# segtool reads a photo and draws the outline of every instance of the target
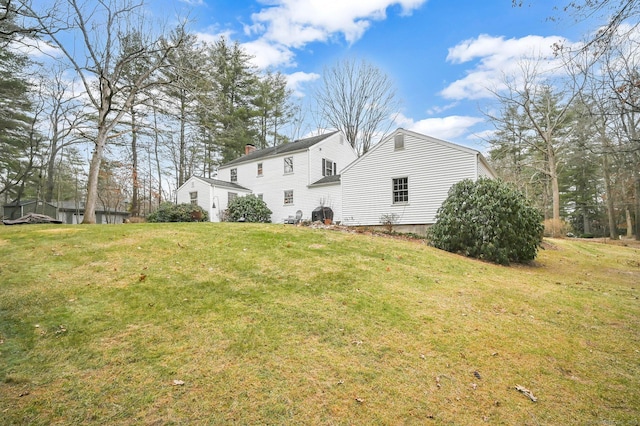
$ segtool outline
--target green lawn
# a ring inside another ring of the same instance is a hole
[[[589,242],[550,239],[534,265],[503,267],[468,259],[428,247],[425,242],[281,225],[222,224],[203,223],[72,226],[29,225],[0,228],[0,424],[123,424],[127,425],[214,424],[475,425],[479,424],[532,425],[639,425],[640,413],[640,249]],[[514,386],[524,386],[538,399],[535,403]]]

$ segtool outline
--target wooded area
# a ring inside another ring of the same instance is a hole
[[[0,199],[3,204],[26,199],[85,202],[84,222],[93,224],[96,205],[129,211],[134,217],[149,214],[192,174],[214,178],[218,165],[242,155],[246,143],[262,148],[288,142],[306,135],[311,129],[302,127],[307,112],[297,105],[282,73],[257,69],[240,43],[223,38],[211,43],[201,42],[183,23],[173,28],[160,27],[146,15],[142,0],[0,0]],[[489,139],[489,159],[501,177],[523,190],[546,216],[549,234],[573,233],[586,236],[640,236],[640,90],[638,16],[640,1],[601,1],[569,2],[561,13],[578,19],[600,13],[606,24],[580,45],[555,45],[557,67],[548,69],[548,58],[524,62],[517,74],[505,75],[504,85],[494,91],[499,106],[485,113],[496,129]],[[343,131],[360,154],[375,144],[397,108],[394,89],[388,77],[373,65],[349,59],[325,70],[321,88],[316,92],[317,120]],[[45,51],[52,57],[39,65],[29,57],[27,48]]]
[[[280,128],[296,114],[283,74],[258,71],[250,62],[251,58],[238,43],[222,38],[211,44],[201,43],[181,25],[166,32],[157,32],[144,14],[141,1],[117,0],[86,2],[75,0],[51,2],[46,8],[42,3],[2,0],[0,67],[0,90],[4,102],[0,126],[0,142],[3,154],[0,163],[0,195],[4,203],[27,198],[36,198],[51,201],[82,198],[86,203],[84,222],[96,222],[92,214],[98,202],[122,209],[128,208],[133,216],[147,214],[193,173],[212,178],[217,164],[237,158],[249,143],[261,148],[289,141]],[[33,62],[18,48],[46,41],[60,55],[53,69]]]
[[[490,139],[490,160],[503,179],[513,182],[533,199],[545,215],[548,233],[555,236],[571,231],[580,236],[609,236],[617,239],[620,233],[628,237],[640,238],[640,143],[638,131],[640,120],[640,36],[637,31],[640,3],[634,0],[619,2],[607,0],[595,0],[582,2],[569,2],[564,9],[578,20],[593,14],[602,14],[606,22],[584,42],[570,46],[559,44],[554,47],[556,58],[561,65],[549,69],[547,60],[540,58],[536,61],[523,62],[518,73],[505,77],[503,90],[494,91],[501,107],[497,113],[487,113],[497,129]]]

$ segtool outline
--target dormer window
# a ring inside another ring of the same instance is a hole
[[[326,159],[322,159],[322,175],[325,176],[332,176],[337,174],[337,164],[334,162],[330,160]]]

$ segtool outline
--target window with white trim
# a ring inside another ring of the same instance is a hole
[[[332,176],[337,174],[337,164],[334,162],[330,160],[326,159],[322,159],[322,175],[325,176]]]
[[[408,203],[408,177],[403,177],[401,178],[392,178],[393,184],[393,204],[404,204]]]
[[[198,203],[198,194],[196,190],[195,192],[191,192],[189,193],[190,197],[190,203],[193,205],[197,205]]]
[[[230,170],[230,181],[233,182],[237,182],[238,178],[237,172],[237,168],[234,168]]]
[[[257,174],[258,176],[262,176],[263,174],[263,163],[258,163],[257,166]]]
[[[284,172],[285,174],[289,174],[293,173],[294,169],[293,168],[293,157],[287,157],[285,158],[284,159]]]
[[[287,205],[292,205],[293,203],[293,190],[285,190],[284,193],[284,204]]]
[[[229,206],[236,197],[237,199],[238,194],[233,192],[229,192],[228,195],[228,201],[227,206]]]

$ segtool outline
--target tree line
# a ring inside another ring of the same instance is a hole
[[[504,87],[494,92],[499,104],[498,110],[487,114],[497,129],[488,141],[490,161],[504,179],[512,182],[525,192],[545,215],[548,233],[557,236],[570,229],[581,236],[608,236],[615,239],[621,235],[640,238],[640,37],[637,30],[640,2],[633,0],[618,2],[597,0],[586,2],[569,1],[564,10],[579,19],[598,13],[606,15],[605,24],[583,43],[573,46],[558,44],[554,46],[555,59],[562,64],[551,69],[545,69],[548,58],[520,63],[519,71],[504,78]]]
[[[202,43],[181,24],[169,31],[156,31],[145,13],[142,2],[126,0],[101,0],[93,3],[74,0],[43,2],[0,0],[0,96],[3,100],[0,115],[0,198],[6,203],[28,198],[56,201],[80,198],[85,200],[84,223],[95,223],[95,208],[104,205],[124,209],[125,199],[132,215],[139,215],[170,196],[167,181],[176,189],[193,173],[212,178],[216,165],[242,155],[246,143],[262,148],[288,142],[284,128],[296,114],[296,107],[282,73],[257,70],[239,43],[222,38],[212,43]],[[24,50],[44,43],[55,60],[47,60],[45,65],[34,63]]]

